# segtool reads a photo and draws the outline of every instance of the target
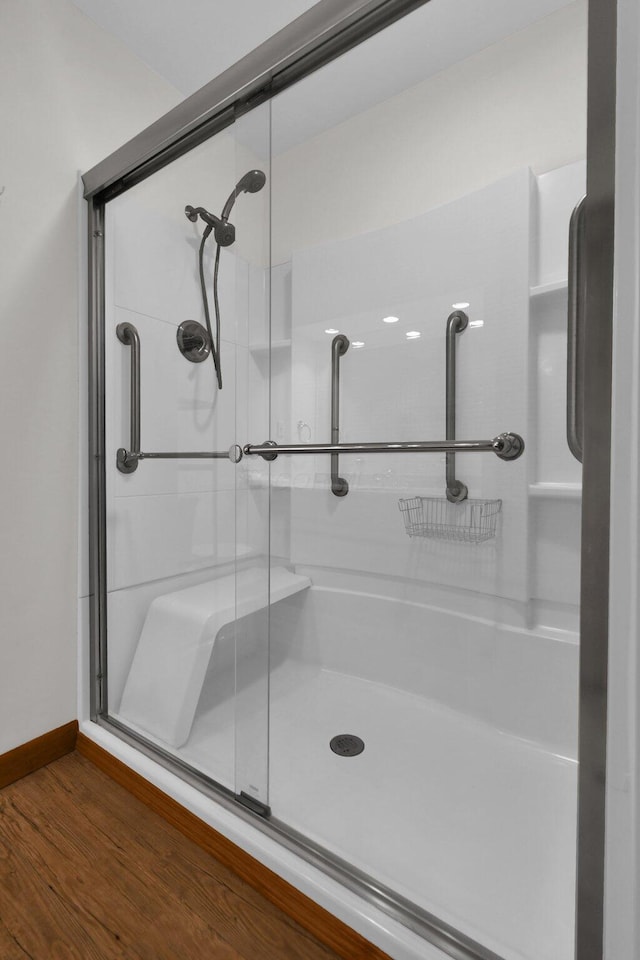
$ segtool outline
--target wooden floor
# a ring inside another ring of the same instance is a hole
[[[75,752],[0,791],[0,960],[90,960],[108,958],[127,960],[321,960],[338,960],[334,954],[242,881]]]

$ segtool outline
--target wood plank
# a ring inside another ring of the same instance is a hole
[[[203,957],[230,960],[334,960],[336,956],[301,930],[261,897],[254,906],[255,893],[243,884],[250,895],[245,899],[216,877],[216,862],[79,755],[75,753],[0,792],[0,957],[16,958],[88,960],[199,960]]]
[[[78,732],[78,722],[74,720],[24,744],[0,756],[0,789],[12,783],[71,752],[75,749]]]
[[[388,955],[229,840],[197,817],[159,789],[80,732],[77,743],[78,751],[188,838],[239,876],[323,943],[345,960],[391,960]]]
[[[77,765],[72,768],[59,764],[50,771],[61,789],[73,796],[86,827],[99,838],[99,842],[117,862],[124,848],[140,870],[152,876],[168,900],[175,896],[197,916],[209,916],[214,923],[216,931],[243,953],[251,954],[260,942],[262,960],[325,960],[335,957],[244,882],[185,837],[89,763],[83,760],[92,775],[88,782],[78,774]],[[95,778],[104,778],[105,784],[96,792]],[[137,826],[134,836],[131,830],[132,818]],[[105,792],[108,796],[108,808],[103,801]]]

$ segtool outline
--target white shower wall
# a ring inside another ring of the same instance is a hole
[[[496,542],[473,546],[407,539],[396,504],[400,497],[444,494],[444,457],[408,456],[341,457],[340,472],[351,484],[351,493],[342,500],[329,495],[329,466],[323,457],[283,458],[273,467],[272,514],[281,528],[289,525],[290,558],[324,583],[331,568],[379,578],[379,592],[406,597],[406,579],[423,587],[423,599],[441,606],[501,618],[514,625],[576,632],[578,611],[580,496],[581,467],[569,452],[564,434],[566,395],[566,273],[568,220],[584,189],[584,161],[535,178],[527,170],[413,220],[348,240],[298,251],[290,264],[277,267],[278,285],[292,284],[291,366],[285,370],[281,349],[274,365],[273,428],[284,432],[277,440],[323,442],[329,438],[330,329],[338,329],[365,347],[351,348],[341,361],[341,439],[348,441],[435,439],[444,435],[444,339],[446,319],[454,302],[467,301],[472,327],[458,337],[458,437],[491,437],[505,429],[522,432],[527,444],[525,457],[513,464],[476,454],[456,457],[457,475],[467,483],[472,497],[502,498],[503,510]],[[422,330],[421,339],[407,343],[403,333],[408,329]],[[402,317],[395,325],[380,322],[388,313]]]

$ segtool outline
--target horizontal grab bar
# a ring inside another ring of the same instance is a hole
[[[504,433],[491,440],[473,441],[422,441],[363,443],[307,444],[281,445],[271,441],[256,445],[248,444],[242,449],[246,456],[257,455],[266,460],[274,460],[280,454],[300,455],[366,453],[417,453],[456,452],[460,453],[471,452],[492,452],[504,460],[516,460],[524,451],[525,446],[523,438],[516,433]]]
[[[119,448],[117,452],[117,467],[123,472],[129,472],[132,465],[143,459],[227,459],[234,463],[238,463],[242,458],[243,454],[242,449],[239,445],[235,444],[225,451],[157,452],[129,451],[124,448]]]

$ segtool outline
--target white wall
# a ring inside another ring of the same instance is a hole
[[[180,101],[178,93],[78,11],[68,0],[4,0],[0,7],[0,58],[3,80],[0,90],[3,147],[0,176],[0,262],[2,298],[2,349],[0,353],[0,434],[4,451],[0,505],[0,752],[4,752],[76,717],[77,478],[78,448],[78,347],[79,272],[78,175]]]
[[[273,158],[273,263],[285,262],[299,248],[356,235],[397,223],[491,183],[528,165],[538,174],[585,157],[586,142],[586,2],[580,0],[464,60]],[[287,90],[273,101],[273,143],[287,137],[279,127],[288,123]],[[314,77],[311,96],[330,101],[339,96],[331,82],[332,64],[324,68],[325,90]],[[391,46],[383,68],[388,70],[399,52]]]

